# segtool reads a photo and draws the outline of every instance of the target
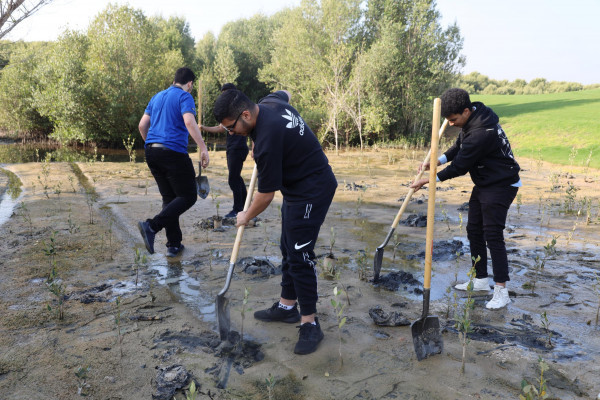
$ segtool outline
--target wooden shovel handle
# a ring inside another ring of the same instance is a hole
[[[391,227],[394,229],[396,228],[400,220],[400,219],[408,205],[411,198],[416,189],[410,188],[408,193],[404,200],[404,201],[393,222]],[[449,122],[445,119],[439,131],[438,135],[438,139],[441,138]],[[421,178],[425,171],[423,168],[417,175],[413,181],[414,182]],[[423,162],[423,164],[429,160],[431,155],[431,148],[427,154]],[[438,119],[438,125],[434,125],[432,127],[439,126],[439,117]],[[436,128],[432,128],[433,131]]]
[[[238,227],[238,229],[232,252],[230,260],[230,265],[234,265],[237,261],[237,257],[240,245],[244,230],[244,225]],[[243,211],[247,211],[251,203],[256,182],[257,178],[257,167],[255,163],[246,199]]]
[[[198,99],[198,109],[197,113],[198,125],[199,128],[201,132],[201,130],[200,126],[202,125],[202,83],[200,79],[198,79],[198,89],[197,93]],[[202,167],[201,164],[202,158],[200,148],[198,148],[198,155],[200,163],[199,165],[199,169],[203,168]]]
[[[435,198],[437,174],[437,162],[430,163],[428,194],[427,222],[426,235],[424,290],[430,289],[433,245],[434,222],[435,212]],[[431,160],[437,160],[439,134],[438,136],[435,127],[439,125],[440,120],[441,102],[439,98],[434,99],[433,114],[433,118],[431,146],[430,154]]]

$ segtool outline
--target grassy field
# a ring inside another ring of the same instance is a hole
[[[472,101],[481,101],[492,108],[500,116],[500,122],[507,133],[515,154],[561,164],[569,164],[585,166],[589,163],[590,167],[600,168],[600,89],[584,91],[538,95],[472,95]]]

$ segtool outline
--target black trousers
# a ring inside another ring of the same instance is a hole
[[[243,211],[243,209],[247,194],[247,189],[241,174],[243,164],[247,157],[249,151],[247,148],[242,150],[234,149],[236,150],[227,150],[227,164],[229,173],[228,180],[229,185],[233,193],[233,210],[237,212]]]
[[[157,232],[165,228],[167,240],[167,247],[180,246],[182,239],[182,234],[179,223],[179,217],[196,203],[197,197],[197,192],[194,167],[188,154],[177,152],[161,147],[147,147],[145,151],[147,165],[155,179],[162,197],[163,203],[161,212],[148,221],[152,229]]]
[[[337,183],[334,176],[330,173],[334,180],[328,184],[326,193],[319,197],[303,202],[289,202],[284,199],[281,210],[282,214],[282,229],[280,247],[282,254],[282,270],[281,297],[288,300],[297,300],[300,307],[300,314],[309,315],[316,313],[316,304],[318,299],[317,288],[317,280],[318,272],[316,266],[316,260],[314,248],[318,235],[334,196]]]
[[[509,208],[518,191],[518,187],[505,187],[483,188],[475,186],[470,197],[467,228],[467,235],[470,243],[471,255],[475,259],[479,256],[480,260],[476,265],[476,278],[480,279],[488,277],[487,268],[487,256],[486,243],[490,253],[494,277],[494,281],[500,283],[509,281],[508,264],[506,249],[503,233]]]

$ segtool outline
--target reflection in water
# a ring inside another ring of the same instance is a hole
[[[165,259],[157,260],[150,265],[150,270],[157,272],[157,281],[159,284],[168,285],[171,290],[180,296],[184,303],[190,306],[193,310],[197,311],[204,321],[212,322],[216,322],[214,297],[206,293],[201,291],[201,282],[196,279],[189,276],[181,262],[167,262]]]
[[[0,226],[4,224],[12,214],[15,207],[17,203],[18,199],[13,199],[8,190],[2,196],[0,203]]]

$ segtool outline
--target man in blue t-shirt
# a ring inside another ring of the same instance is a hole
[[[299,339],[293,351],[297,354],[308,354],[315,351],[323,336],[316,314],[317,292],[317,274],[314,248],[319,232],[335,193],[337,182],[327,159],[317,138],[295,109],[289,103],[291,95],[286,91],[278,91],[267,96],[255,104],[239,90],[227,90],[221,94],[215,102],[214,113],[217,121],[231,134],[250,136],[254,143],[254,156],[258,171],[258,192],[248,210],[237,214],[237,226],[243,225],[266,209],[273,199],[276,191],[281,191],[283,198],[282,209],[282,228],[280,244],[282,255],[282,276],[280,300],[274,303],[271,308],[255,312],[255,318],[267,322],[275,321],[293,323],[300,321]],[[298,313],[297,303],[301,307]]]
[[[183,67],[176,71],[173,85],[152,97],[139,124],[139,131],[145,142],[145,155],[148,166],[156,181],[163,200],[162,211],[152,218],[137,224],[148,252],[154,254],[154,242],[156,233],[165,228],[167,240],[167,257],[175,257],[184,249],[179,221],[179,217],[197,201],[197,192],[194,167],[187,152],[188,142],[188,134],[192,136],[200,151],[202,168],[208,167],[209,155],[195,118],[196,112],[194,100],[191,95],[195,74],[188,68]]]

